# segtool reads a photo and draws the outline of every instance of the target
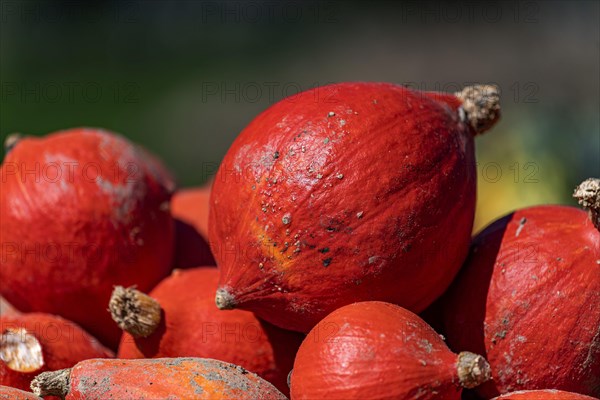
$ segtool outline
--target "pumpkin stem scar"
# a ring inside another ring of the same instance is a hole
[[[235,308],[236,304],[235,297],[225,288],[219,288],[216,293],[215,300],[216,306],[221,310],[230,310]]]
[[[135,337],[148,337],[154,332],[160,323],[161,319],[161,306],[156,300],[132,287],[126,288],[120,286],[116,286],[113,291],[109,303],[109,309],[112,318],[120,328],[129,333]]]
[[[15,371],[25,373],[35,372],[44,366],[44,359],[41,345],[37,338],[28,332],[27,329],[19,328],[17,329],[6,329],[0,336],[0,360],[4,362],[9,369]]]
[[[500,116],[500,101],[499,88],[495,85],[475,85],[466,87],[461,91],[455,93],[455,96],[461,100],[462,104],[459,110],[459,114],[462,120],[470,125],[476,134],[481,134],[490,129],[496,123]]]
[[[595,227],[600,231],[600,179],[596,178],[589,178],[576,187],[573,196],[584,209],[588,210],[591,219]]]
[[[30,386],[34,394],[41,397],[50,396],[57,396],[64,399],[70,390],[70,376],[71,368],[41,373],[33,379]]]
[[[461,352],[458,357],[457,372],[461,386],[465,388],[473,388],[478,386],[487,381],[491,378],[491,367],[484,357],[470,352]]]

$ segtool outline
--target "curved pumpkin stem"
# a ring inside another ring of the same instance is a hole
[[[34,394],[40,397],[51,396],[57,396],[64,399],[70,390],[70,376],[71,368],[41,373],[34,378],[30,386]]]
[[[236,304],[234,296],[225,288],[219,288],[216,293],[215,300],[216,306],[221,310],[230,310],[235,308]]]
[[[148,337],[155,331],[160,323],[162,310],[160,305],[156,300],[132,287],[128,288],[124,288],[121,286],[115,286],[109,302],[109,308],[112,318],[120,328],[129,333],[135,337]]]
[[[455,93],[455,96],[461,100],[462,104],[459,110],[460,116],[462,120],[470,125],[476,134],[481,134],[488,130],[496,123],[500,116],[500,95],[499,88],[494,85],[476,85],[466,87],[461,91]]]
[[[4,150],[6,154],[10,152],[14,147],[23,137],[23,135],[19,133],[13,133],[8,135],[5,139],[4,144]]]
[[[600,231],[600,179],[596,178],[589,178],[576,187],[573,197],[577,199],[580,205],[589,212],[590,217],[595,227]]]
[[[473,388],[478,386],[487,381],[491,378],[491,367],[484,357],[470,352],[461,352],[458,356],[457,372],[460,384],[463,388]]]

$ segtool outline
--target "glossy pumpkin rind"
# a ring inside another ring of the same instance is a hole
[[[291,396],[293,400],[325,398],[340,399],[387,399],[408,400],[416,398],[423,399],[457,400],[461,398],[461,379],[458,375],[459,356],[451,352],[437,333],[415,314],[398,306],[381,302],[362,302],[343,307],[333,312],[315,326],[308,335],[299,349],[291,376]]]
[[[20,372],[10,368],[5,360],[0,360],[0,385],[9,386],[28,391],[31,380],[40,372],[71,367],[78,362],[89,358],[108,357],[115,356],[111,351],[103,346],[94,338],[75,324],[60,317],[47,314],[35,313],[29,313],[16,316],[0,316],[0,333],[23,328],[39,342],[43,359],[43,365],[37,370],[30,372]]]
[[[295,354],[304,336],[294,332],[286,331],[260,320],[250,312],[240,310],[226,311],[218,310],[214,304],[214,294],[218,279],[218,271],[210,266],[174,271],[172,275],[164,280],[149,294],[162,307],[162,319],[154,333],[144,338],[134,338],[128,333],[123,334],[118,353],[118,358],[132,358],[197,357],[218,359],[241,366],[269,381],[284,393],[288,393],[287,376],[293,365]]]
[[[455,282],[443,299],[445,332],[450,346],[457,351],[469,350],[485,356],[492,367],[494,379],[479,388],[479,393],[488,398],[511,391],[541,389],[557,389],[600,397],[600,235],[585,212],[576,208],[561,206],[537,206],[517,211],[495,222],[475,237],[469,258]]]
[[[97,359],[84,361],[74,366],[69,375],[70,383],[65,400],[103,400],[108,398],[123,399],[144,398],[148,399],[167,398],[203,399],[282,400],[287,399],[276,388],[256,375],[238,366],[216,360],[193,358],[164,358],[162,359],[127,360],[109,360]]]
[[[0,232],[5,258],[0,273],[2,295],[19,310],[53,313],[75,321],[108,345],[115,347],[121,334],[111,321],[105,308],[114,284],[137,285],[142,290],[148,290],[170,271],[173,255],[173,221],[169,212],[169,201],[174,185],[168,173],[155,157],[118,135],[98,129],[78,128],[57,132],[40,138],[26,137],[17,142],[4,159],[1,169],[0,213],[2,221]]]
[[[306,332],[330,312],[343,305],[362,300],[380,300],[395,303],[416,312],[422,311],[447,288],[467,254],[475,206],[474,132],[459,116],[460,99],[451,95],[418,93],[396,85],[373,83],[342,83],[307,91],[275,104],[257,117],[243,130],[226,155],[213,184],[209,230],[213,252],[221,271],[219,304],[221,308],[240,308],[254,311],[262,318],[284,328]]]

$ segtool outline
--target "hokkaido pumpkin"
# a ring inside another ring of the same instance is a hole
[[[222,275],[215,302],[222,309],[239,308],[252,311],[262,318],[284,328],[306,332],[330,312],[349,303],[367,300],[380,300],[398,304],[419,313],[446,290],[467,254],[475,209],[476,179],[473,137],[491,127],[499,117],[498,90],[491,86],[472,86],[455,95],[417,92],[401,86],[382,83],[340,83],[304,92],[276,103],[253,120],[240,134],[223,159],[212,188],[209,221],[210,243]]]
[[[174,183],[156,158],[118,135],[98,129],[77,128],[58,132],[39,138],[25,137],[13,144],[0,169],[0,238],[3,251],[0,292],[15,307],[24,312],[45,312],[60,315],[79,324],[109,346],[116,347],[121,333],[110,319],[106,306],[114,284],[137,285],[142,290],[148,290],[170,272],[173,255],[173,221],[169,212],[169,202]]]
[[[576,195],[580,201],[590,212],[590,216],[578,208],[563,206],[537,206],[518,210],[494,222],[474,238],[469,258],[456,281],[442,300],[444,307],[444,325],[449,344],[455,351],[472,351],[484,355],[491,365],[494,379],[477,389],[486,398],[513,391],[540,389],[558,389],[600,398],[600,236],[598,218],[600,207],[600,180],[590,179],[577,188]]]
[[[193,358],[164,358],[160,359],[126,360],[110,360],[96,359],[80,362],[71,369],[41,373],[32,383],[33,392],[40,396],[54,395],[61,396],[67,400],[142,399],[165,399],[169,398],[206,400],[221,399],[252,400],[286,400],[285,396],[269,383],[241,367],[216,360]]]
[[[113,353],[102,345],[94,338],[75,324],[56,316],[46,314],[32,313],[15,316],[0,316],[0,385],[9,386],[28,391],[31,380],[40,372],[71,367],[78,362],[89,358],[108,357],[113,357]]]
[[[382,302],[361,302],[342,307],[329,315],[314,327],[303,342],[298,352],[291,375],[291,400],[310,399],[344,399],[449,400],[460,400],[462,387],[473,388],[490,378],[489,366],[483,357],[470,353],[453,354],[437,333],[415,314],[398,306]]]
[[[210,266],[184,270],[176,270],[147,295],[133,289],[115,288],[109,307],[114,319],[125,331],[118,352],[118,358],[200,357],[217,359],[239,365],[261,376],[285,393],[290,392],[285,380],[293,365],[295,354],[304,336],[295,332],[285,331],[260,320],[250,312],[240,310],[222,311],[215,307],[214,296],[218,279],[218,271]]]

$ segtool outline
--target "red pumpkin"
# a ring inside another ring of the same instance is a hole
[[[286,400],[285,396],[269,383],[241,367],[217,360],[192,358],[164,358],[148,360],[89,360],[78,363],[74,368],[40,374],[32,384],[33,392],[41,396],[52,395],[60,396],[67,400],[141,399],[165,399],[169,398],[206,400],[225,399],[248,400]]]
[[[239,365],[257,374],[273,384],[283,392],[288,392],[287,376],[292,367],[296,352],[302,340],[302,335],[281,329],[259,320],[250,312],[238,310],[232,311],[222,311],[215,308],[214,297],[218,279],[218,271],[210,266],[185,270],[175,270],[172,275],[164,280],[147,296],[137,290],[117,288],[112,297],[110,307],[114,319],[125,330],[118,353],[119,358],[154,358],[187,356],[218,359]]]
[[[45,314],[32,313],[15,316],[0,316],[0,385],[13,387],[24,390],[29,390],[30,381],[40,372],[70,367],[81,361],[89,358],[108,357],[114,357],[113,353],[104,347],[94,338],[75,324],[56,316]]]
[[[30,392],[25,391],[10,387],[6,386],[0,386],[0,400],[41,400],[41,398],[37,396]]]
[[[445,333],[452,348],[458,351],[466,350],[484,354],[491,364],[494,379],[477,389],[486,398],[513,391],[540,389],[558,389],[600,398],[600,234],[584,211],[567,206],[537,206],[519,210],[493,223],[474,238],[468,262],[443,300]]]
[[[171,203],[171,212],[175,220],[175,266],[178,268],[185,268],[194,267],[200,265],[214,265],[215,263],[208,242],[208,219],[210,190],[210,186],[208,183],[206,186],[179,190],[173,196]]]
[[[343,307],[333,312],[314,327],[303,342],[298,352],[291,376],[291,400],[308,399],[348,399],[445,400],[457,400],[461,398],[462,387],[475,387],[490,378],[489,364],[481,357],[471,353],[453,354],[437,333],[415,314],[398,306],[381,302],[362,302]]]
[[[173,255],[173,221],[169,213],[169,200],[173,185],[166,171],[155,158],[118,135],[97,129],[78,128],[54,133],[42,138],[23,138],[14,145],[7,155],[0,170],[1,183],[0,198],[0,234],[3,258],[0,276],[2,295],[21,311],[38,311],[56,314],[77,322],[104,342],[115,347],[121,334],[111,321],[105,308],[114,284],[137,285],[142,290],[148,290],[169,272]]]
[[[538,390],[536,391],[522,391],[510,393],[497,397],[492,400],[594,400],[594,398],[587,396],[579,394],[574,393],[555,390]]]
[[[485,86],[466,89],[458,96],[416,92],[397,85],[377,83],[341,83],[307,91],[275,104],[257,117],[241,133],[227,153],[216,176],[212,191],[209,224],[211,243],[221,274],[217,303],[221,309],[240,308],[256,312],[260,317],[281,327],[306,332],[330,312],[349,303],[366,300],[380,300],[396,303],[416,312],[423,310],[447,288],[467,254],[474,214],[476,183],[473,137],[490,127],[500,115],[496,88]]]

